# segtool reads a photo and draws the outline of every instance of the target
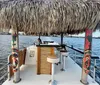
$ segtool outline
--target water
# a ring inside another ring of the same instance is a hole
[[[3,63],[1,64],[0,65],[0,67],[6,63],[7,61],[7,57],[11,52],[11,47],[10,49],[11,45],[11,42],[10,44],[11,40],[11,35],[0,35],[0,63]],[[84,49],[84,38],[70,38],[64,37],[64,43],[66,43],[68,45],[73,45],[73,47],[75,47],[83,51]],[[22,49],[25,47],[27,47],[33,44],[36,39],[37,41],[38,36],[19,36],[19,48]],[[92,55],[95,55],[100,56],[100,39],[93,39],[92,46]],[[96,79],[99,83],[100,81],[100,72],[98,69],[96,72]],[[60,43],[60,37],[52,37],[50,38],[56,41],[56,42]],[[81,66],[82,60],[80,62],[80,59],[77,59],[79,65]],[[98,60],[97,65],[100,66],[100,61],[99,62]],[[45,40],[45,37],[41,37],[42,40]],[[84,56],[80,54],[77,55],[80,55],[82,57]],[[73,53],[72,50],[71,52]],[[92,63],[93,65],[93,60]]]

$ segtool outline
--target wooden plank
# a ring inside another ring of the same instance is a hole
[[[51,47],[50,51],[51,49],[51,55],[55,55],[54,51],[54,47]]]
[[[22,51],[23,53],[22,49],[20,52],[19,50],[19,59],[20,63],[19,61],[19,65],[20,67],[23,63],[23,55]]]
[[[38,47],[37,50],[37,74],[51,74],[52,72],[51,71],[52,67],[51,63],[47,62],[47,57],[51,55],[51,56],[54,55],[55,55],[54,48],[55,47]]]
[[[25,47],[24,51],[24,55],[23,64],[25,64],[26,55],[26,51],[27,51]]]
[[[14,75],[12,66],[9,66],[10,70],[10,78],[13,74]],[[9,59],[10,63],[12,63],[12,57],[11,55]]]
[[[41,56],[48,55],[46,56],[51,55],[51,52],[45,51],[41,51]]]
[[[41,74],[50,74],[51,73],[51,69],[49,68],[51,68],[50,63],[47,62],[47,59],[48,55],[51,55],[51,47],[42,47],[41,50]]]
[[[50,63],[47,62],[47,58],[48,56],[51,52],[50,53],[51,49],[48,47],[42,47],[41,50],[41,74],[50,74]]]
[[[40,66],[41,60],[40,62],[41,51],[40,47],[37,47],[37,73],[39,76],[40,72]]]

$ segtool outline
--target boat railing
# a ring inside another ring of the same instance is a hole
[[[84,52],[72,46],[70,46],[66,45],[67,48],[69,48],[69,52],[74,60],[75,62],[76,63],[77,63],[77,59],[83,59]],[[93,65],[93,69],[92,67],[93,70],[89,70],[94,74],[92,75],[90,76],[93,77],[93,78],[95,82],[96,74],[96,70],[100,70],[100,67],[98,66],[97,65],[97,60],[100,60],[100,57],[96,55],[92,55],[91,58],[91,59],[93,62],[92,61]],[[82,62],[81,60],[81,64],[82,66]],[[71,51],[73,52],[70,52]],[[79,64],[79,63],[78,62],[78,64]]]
[[[1,83],[7,79],[7,75],[8,75],[8,79],[10,79],[9,73],[10,75],[9,71],[9,67],[10,63],[6,63],[1,67],[0,68],[0,85],[3,84]],[[11,55],[11,53],[8,57],[8,60],[9,60],[9,59]],[[6,59],[2,59],[5,60],[7,59],[7,58],[4,58]],[[7,70],[7,66],[8,68],[8,73]],[[8,62],[9,62],[9,61],[8,61]]]
[[[7,58],[4,58],[0,57],[0,65],[7,63]],[[5,62],[5,60],[6,60],[6,61]]]
[[[1,67],[0,70],[0,85],[1,85],[1,84],[7,77],[7,73],[8,75],[7,70],[8,63],[7,63]]]

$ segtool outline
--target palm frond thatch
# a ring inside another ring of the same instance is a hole
[[[79,32],[84,32],[86,28],[93,29],[91,30],[96,30],[96,26],[100,20],[100,1],[98,0],[8,0],[6,1],[1,1],[0,4],[0,29],[10,29],[12,28],[21,31],[23,31],[29,34],[34,33],[36,34],[40,32],[43,34],[59,33],[62,32],[70,34],[81,33]]]

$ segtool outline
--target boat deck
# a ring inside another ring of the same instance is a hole
[[[56,70],[55,74],[55,78],[58,82],[57,81],[57,85],[84,85],[80,82],[81,76],[81,69],[69,56],[66,60],[66,71],[64,72],[65,71],[60,71],[59,66],[60,65],[56,66],[58,65],[55,66]],[[21,80],[22,78],[21,82],[17,83],[16,85],[49,85],[48,81],[50,80],[50,75],[36,75],[36,66],[34,65],[23,65],[21,68]],[[88,77],[89,85],[100,85],[95,82],[92,81],[94,81],[89,75]],[[3,84],[4,85],[15,85],[13,82],[13,79],[11,79],[11,81],[6,80]]]

